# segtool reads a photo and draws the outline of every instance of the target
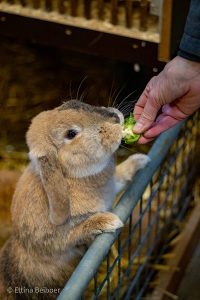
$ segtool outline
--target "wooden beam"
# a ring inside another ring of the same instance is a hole
[[[111,3],[111,22],[113,25],[117,25],[118,23],[118,0],[112,0]]]
[[[23,40],[29,41],[43,45],[51,46],[94,55],[98,55],[126,62],[137,63],[148,66],[151,68],[155,67],[161,70],[164,65],[157,61],[157,53],[158,45],[159,44],[145,41],[145,43],[141,40],[109,33],[63,24],[19,15],[1,12],[0,13],[0,20],[2,20],[0,28],[0,34],[17,38]]]
[[[133,17],[133,13],[132,8],[133,4],[132,0],[126,0],[125,3],[125,8],[126,22],[126,26],[127,28],[131,28],[132,26]]]
[[[159,46],[158,59],[161,61],[168,62],[166,61],[170,60],[171,40],[171,30],[172,18],[172,14],[173,0],[164,0],[163,3],[162,15],[161,28],[161,38]]]
[[[104,18],[104,0],[98,0],[98,18],[99,20],[103,20]]]
[[[147,30],[147,27],[148,13],[150,3],[149,0],[141,0],[140,3],[140,30],[145,31]]]

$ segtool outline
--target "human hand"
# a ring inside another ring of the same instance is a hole
[[[134,133],[143,133],[143,136],[137,141],[141,144],[149,142],[162,132],[173,126],[180,121],[186,118],[197,110],[200,106],[200,63],[187,60],[178,56],[168,63],[160,74],[152,78],[147,85],[144,91],[137,102],[134,109],[134,117],[137,122],[133,129]]]

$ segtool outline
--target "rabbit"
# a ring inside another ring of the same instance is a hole
[[[0,294],[3,300],[22,299],[56,299],[82,256],[88,244],[98,235],[104,232],[113,232],[124,225],[119,217],[110,211],[116,194],[122,190],[134,175],[137,170],[145,167],[149,160],[148,156],[141,154],[133,155],[116,167],[114,158],[114,154],[120,145],[122,137],[122,124],[124,120],[122,113],[114,108],[97,107],[75,100],[71,100],[54,109],[42,112],[33,119],[26,135],[27,144],[29,148],[30,163],[19,180],[13,198],[11,208],[13,227],[12,235],[1,250],[0,257]]]

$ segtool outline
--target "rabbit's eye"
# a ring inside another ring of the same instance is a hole
[[[65,136],[67,139],[72,139],[79,133],[75,130],[73,129],[69,129],[71,130],[68,130]]]

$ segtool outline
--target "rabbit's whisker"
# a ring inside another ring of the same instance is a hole
[[[115,97],[112,107],[115,107],[115,105],[118,100],[118,98],[121,93],[125,88],[126,87],[126,83],[124,83],[122,87],[121,87],[119,91]]]
[[[107,107],[110,107],[112,99],[112,95],[111,97],[114,85],[114,78],[112,81],[111,89],[110,90],[108,103]]]
[[[118,90],[118,88],[116,88],[111,96],[111,101],[113,101],[111,105],[111,107],[114,107],[114,103],[115,104],[113,100],[113,98],[114,98],[116,93]]]
[[[84,91],[83,92],[80,97],[80,101],[83,102],[86,95],[87,95],[87,91],[86,90]]]
[[[134,90],[134,91],[127,95],[121,102],[120,104],[119,102],[119,106],[118,104],[117,109],[121,109],[120,108],[125,101],[127,99],[137,91],[138,90]]]
[[[79,99],[79,93],[82,86],[84,82],[88,77],[88,75],[86,75],[81,81],[78,88],[76,96],[77,99]]]
[[[119,110],[124,114],[127,112],[130,112],[133,108],[133,107],[132,103],[130,103],[128,104]]]

